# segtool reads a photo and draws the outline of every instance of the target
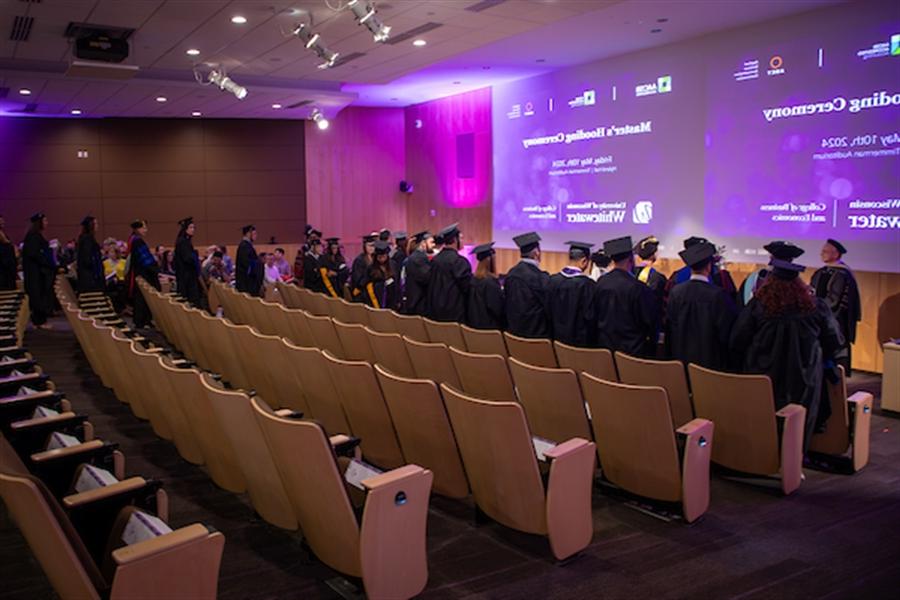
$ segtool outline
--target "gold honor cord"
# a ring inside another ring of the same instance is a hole
[[[370,299],[371,299],[373,308],[381,308],[379,303],[375,295],[374,290],[374,284],[370,282],[366,286]]]
[[[328,270],[324,267],[320,267],[319,271],[325,285],[330,295],[335,298],[339,298],[327,274]]]

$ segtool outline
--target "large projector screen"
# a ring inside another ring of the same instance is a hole
[[[866,3],[827,9],[504,84],[493,88],[494,204],[494,236],[500,247],[513,247],[511,237],[529,229],[541,232],[545,248],[560,250],[570,238],[598,243],[622,235],[660,237],[663,256],[676,256],[685,237],[702,234],[725,249],[729,261],[761,262],[769,258],[761,246],[773,239],[790,239],[808,251],[801,261],[816,266],[821,242],[832,236],[849,248],[848,262],[858,269],[900,273],[900,13],[888,4]]]

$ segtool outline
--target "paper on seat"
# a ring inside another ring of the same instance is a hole
[[[115,476],[108,471],[91,465],[85,465],[80,474],[75,484],[75,490],[79,493],[107,486],[118,482]]]
[[[61,413],[53,409],[43,406],[39,406],[35,408],[32,418],[43,418],[53,416],[57,416]]]
[[[541,461],[546,461],[545,452],[555,447],[557,444],[549,440],[536,436],[532,436],[532,441],[537,459]]]
[[[373,466],[358,460],[352,459],[344,474],[345,481],[349,484],[361,490],[366,490],[361,481],[381,474],[382,471]]]
[[[122,541],[127,545],[131,545],[173,532],[167,524],[157,517],[140,511],[135,511],[129,518],[122,535]]]
[[[73,436],[57,432],[51,434],[50,440],[45,450],[53,450],[77,445],[82,443],[79,439]]]
[[[33,389],[26,386],[21,386],[18,390],[16,396],[26,396],[39,393],[38,390]]]

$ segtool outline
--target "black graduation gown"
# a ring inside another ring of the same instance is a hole
[[[593,299],[595,283],[590,277],[578,270],[567,267],[550,277],[549,290],[549,311],[552,323],[553,338],[565,344],[578,347],[589,347],[594,338],[593,317]]]
[[[805,448],[817,424],[823,423],[829,407],[821,403],[825,361],[832,361],[843,345],[843,338],[837,323],[827,305],[817,298],[815,310],[807,313],[796,313],[779,316],[767,316],[758,299],[754,298],[741,312],[732,329],[730,344],[732,354],[739,359],[742,371],[746,373],[768,375],[772,381],[776,411],[793,402],[807,408],[805,436]],[[820,404],[823,414],[819,416]]]
[[[76,262],[77,284],[78,292],[90,292],[103,291],[105,287],[103,264],[100,245],[92,235],[81,235],[77,241]]]
[[[405,298],[403,309],[406,314],[423,316],[427,314],[427,290],[431,267],[431,261],[427,253],[421,250],[415,250],[405,262],[405,279],[404,294]]]
[[[325,293],[336,298],[342,298],[344,285],[349,275],[346,263],[342,255],[337,255],[325,254],[320,257],[318,261],[318,269]],[[329,270],[336,275],[328,275]]]
[[[8,242],[0,242],[0,290],[15,290],[17,286],[17,264],[14,244]]]
[[[470,263],[454,249],[448,247],[443,249],[432,259],[427,289],[427,316],[436,321],[465,323],[467,315],[467,304],[473,276]]]
[[[844,338],[843,351],[838,358],[838,363],[844,366],[847,376],[851,376],[851,344],[855,341],[857,322],[861,320],[861,303],[857,283],[851,270],[839,263],[835,265],[828,265],[817,270],[812,277],[811,284],[817,296],[823,300],[833,313]]]
[[[504,286],[508,330],[511,334],[528,338],[551,338],[551,326],[548,295],[550,282],[550,275],[529,262],[521,261],[508,272]]]
[[[398,278],[391,273],[385,274],[380,268],[372,268],[368,274],[363,295],[363,301],[368,305],[374,308],[392,309],[396,310],[400,302],[400,286]]]
[[[400,274],[405,262],[407,258],[407,254],[405,250],[399,247],[397,247],[395,251],[391,256],[390,260],[392,265],[393,271],[396,275]]]
[[[321,257],[315,255],[308,251],[304,256],[303,261],[303,273],[304,271],[303,283],[304,287],[316,293],[325,293],[325,286],[322,280],[322,276],[319,270],[319,262]]]
[[[731,366],[728,359],[731,328],[737,316],[737,310],[724,291],[720,288],[705,281],[692,280],[674,286],[670,294],[667,312],[668,317],[665,337],[667,353],[670,357],[682,361],[685,365],[692,363],[714,370],[726,370]]]
[[[52,291],[56,267],[49,244],[40,232],[30,230],[25,237],[22,250],[23,273],[25,290],[29,300],[33,324],[38,325],[45,323],[53,308],[53,300]]]
[[[150,310],[135,280],[140,277],[157,290],[161,289],[159,278],[159,265],[150,250],[145,241],[140,235],[132,234],[129,243],[129,271],[126,275],[126,281],[128,286],[127,293],[129,297],[133,298],[133,320],[135,328],[142,328],[149,325],[152,317]]]
[[[199,306],[201,296],[199,284],[199,259],[190,237],[184,236],[177,240],[174,253],[174,261],[177,293],[187,300],[192,305]]]
[[[235,287],[240,292],[247,293],[253,296],[260,296],[262,292],[262,286],[264,278],[264,271],[253,243],[246,239],[242,239],[237,249],[235,269]]]
[[[350,278],[351,297],[354,302],[365,302],[364,293],[365,289],[365,285],[368,279],[368,271],[371,264],[365,253],[361,253],[354,260],[351,267]]]
[[[737,307],[738,304],[738,291],[733,279],[729,271],[721,269],[714,263],[710,277],[710,282],[723,290]],[[666,283],[663,303],[666,304],[668,300],[668,296],[675,285],[688,281],[692,273],[690,267],[685,266],[672,273]]]
[[[656,295],[661,304],[664,300],[667,282],[667,278],[661,273],[651,266],[641,266],[635,268],[635,275],[639,282],[643,283],[649,287]]]
[[[502,330],[505,326],[505,306],[504,293],[497,278],[488,276],[480,279],[473,277],[470,288],[467,306],[467,316],[466,323],[471,327],[478,329]]]
[[[595,287],[594,304],[596,323],[597,344],[602,347],[636,356],[655,357],[660,315],[660,307],[655,295],[649,287],[640,282],[630,273],[620,269],[615,269],[599,279]]]

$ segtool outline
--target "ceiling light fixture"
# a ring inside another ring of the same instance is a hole
[[[375,9],[368,0],[350,0],[346,6],[352,11],[360,25],[365,25],[373,35],[375,42],[384,42],[388,40],[391,28],[380,21],[376,14]]]
[[[155,98],[158,103],[163,103],[167,101],[167,98],[163,96],[159,96]]]
[[[191,114],[191,116],[195,117],[199,117],[203,115],[202,114],[200,111],[193,111]]]
[[[318,33],[314,33],[309,25],[305,24],[299,24],[293,29],[293,34],[303,41],[306,48],[313,50],[316,54],[323,61],[317,68],[324,69],[333,67],[339,56],[339,53],[331,51],[320,42],[321,37]]]
[[[414,41],[413,40],[413,45],[417,47],[423,47],[427,45],[427,41],[423,39],[418,39]]]
[[[241,15],[236,15],[231,18],[231,22],[234,24],[242,25],[247,23],[247,18]]]
[[[195,48],[191,48],[186,51],[186,54],[190,56],[197,56],[200,54],[200,50]]]
[[[326,130],[329,126],[329,121],[319,109],[314,109],[310,116],[310,119],[315,122],[319,130]]]
[[[32,94],[31,90],[26,88],[23,88],[19,90],[19,94],[24,96],[28,96]]]
[[[72,109],[71,112],[71,114],[77,116],[82,114],[82,111],[79,109]]]
[[[275,109],[280,109],[282,108],[282,104],[278,103],[274,103],[276,104],[272,104],[272,108]]]
[[[220,89],[232,93],[237,99],[242,100],[248,95],[248,89],[238,84],[226,75],[225,71],[220,68],[214,69],[208,74],[207,79],[208,83],[216,86]]]

